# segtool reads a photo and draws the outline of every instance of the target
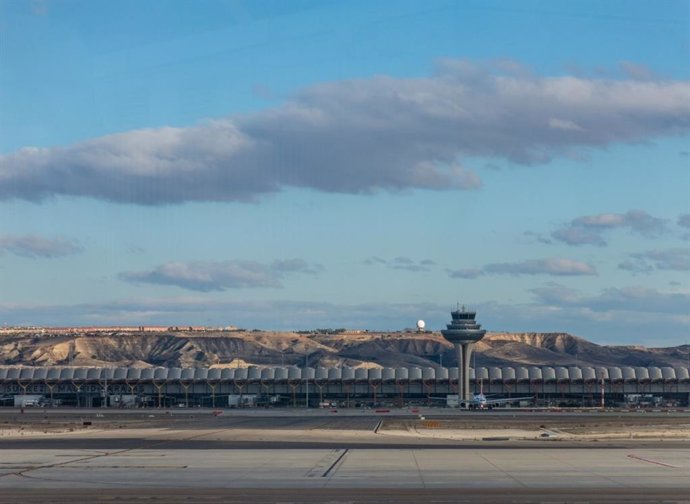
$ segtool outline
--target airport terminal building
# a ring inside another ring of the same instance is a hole
[[[407,367],[370,369],[342,367],[335,368],[263,367],[235,368],[164,368],[0,367],[0,406],[58,405],[84,407],[226,407],[313,406],[363,407],[370,406],[443,405],[447,396],[458,395],[458,367]],[[601,406],[603,400],[606,406],[636,405],[641,406],[688,406],[690,395],[690,372],[686,367],[536,367],[483,367],[470,370],[471,390],[497,397],[530,396],[536,406]],[[34,399],[22,403],[27,396]]]

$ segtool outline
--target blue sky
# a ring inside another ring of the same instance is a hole
[[[570,332],[598,342],[661,346],[688,342],[690,330],[690,3],[682,1],[639,2],[490,2],[309,2],[173,2],[36,1],[0,1],[0,322],[9,325],[204,324],[280,329],[327,327],[400,329],[424,317],[429,328],[441,328],[457,300],[478,309],[478,320],[489,330]]]

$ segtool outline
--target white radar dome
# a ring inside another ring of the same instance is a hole
[[[417,325],[418,330],[423,330],[425,327],[425,321],[423,320],[418,320]]]

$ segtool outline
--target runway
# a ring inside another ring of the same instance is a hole
[[[217,502],[573,502],[687,502],[690,494],[690,442],[686,440],[534,441],[506,440],[476,441],[451,441],[412,436],[402,437],[386,432],[385,422],[420,422],[404,414],[382,422],[381,416],[368,411],[334,418],[325,412],[302,415],[269,412],[208,414],[92,412],[94,424],[77,431],[74,426],[88,416],[71,417],[72,413],[36,413],[22,419],[47,431],[0,438],[0,502]],[[543,421],[542,415],[459,417],[473,425],[511,426],[516,422],[526,425]],[[687,422],[688,417],[638,417],[637,423]],[[72,431],[49,433],[50,427],[72,425]],[[603,416],[577,421],[602,426]],[[0,414],[0,422],[12,420]],[[560,419],[568,425],[571,416]]]
[[[493,498],[512,496],[515,491],[551,496],[572,493],[572,489],[596,495],[616,496],[624,494],[641,498],[654,493],[687,497],[690,474],[690,459],[686,449],[620,449],[604,450],[572,449],[567,451],[511,448],[488,450],[479,448],[437,450],[415,449],[382,449],[254,450],[250,449],[216,450],[127,449],[123,450],[3,450],[0,466],[0,499],[6,502],[25,491],[27,498],[38,498],[42,491],[51,491],[54,496],[68,496],[77,489],[99,499],[107,495],[123,495],[134,489],[147,495],[156,495],[159,489],[178,489],[181,494],[196,496],[198,491],[218,495],[229,495],[236,491],[251,489],[281,489],[279,494],[297,496],[282,502],[301,502],[303,489],[314,491],[329,490],[329,495],[343,496],[355,491],[368,498],[385,495],[384,489],[408,489],[418,495],[424,490],[453,498],[452,490],[463,491],[468,489]]]

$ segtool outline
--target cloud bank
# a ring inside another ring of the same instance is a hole
[[[292,273],[315,274],[322,270],[319,265],[314,266],[301,259],[289,259],[287,260],[277,260],[268,265],[253,261],[241,260],[232,260],[216,262],[171,262],[158,266],[152,270],[140,272],[123,272],[119,276],[122,280],[134,283],[142,283],[177,286],[184,289],[203,292],[222,291],[229,289],[250,288],[282,288],[281,280],[287,275]]]
[[[457,60],[441,60],[434,75],[418,78],[395,78],[385,76],[320,84],[305,89],[277,108],[181,128],[142,129],[92,139],[68,146],[45,148],[27,147],[0,157],[0,198],[38,201],[55,195],[70,195],[146,205],[170,204],[191,201],[252,201],[292,186],[339,193],[370,193],[411,189],[473,189],[481,186],[478,176],[461,165],[463,157],[482,156],[528,165],[544,163],[561,156],[581,158],[585,151],[623,142],[634,142],[684,133],[690,129],[690,81],[592,79],[566,76],[554,77],[533,75],[515,63],[494,67]]]
[[[63,237],[49,238],[43,237],[36,235],[0,235],[0,252],[8,252],[18,256],[32,258],[54,258],[71,255],[80,252],[82,249],[75,240]]]
[[[115,300],[110,302],[67,305],[11,305],[0,303],[0,316],[10,324],[23,325],[197,325],[225,326],[230,324],[249,329],[253,328],[283,330],[323,327],[342,327],[381,330],[396,330],[412,326],[420,317],[425,320],[429,329],[438,330],[448,323],[454,304],[422,303],[383,303],[337,304],[322,302],[290,300],[238,301],[214,300],[205,295],[200,297],[154,298]],[[534,290],[535,302],[524,304],[507,304],[491,302],[473,304],[472,308],[477,309],[479,322],[490,331],[558,332],[565,331],[599,342],[626,344],[640,343],[655,347],[686,343],[690,320],[687,310],[690,297],[687,293],[669,293],[641,287],[606,289],[597,295],[587,296],[557,284],[550,284]]]
[[[642,286],[612,287],[593,294],[584,294],[554,282],[531,290],[534,295],[533,303],[517,304],[487,303],[480,307],[480,313],[494,319],[492,328],[503,327],[509,330],[521,326],[528,331],[558,332],[564,329],[571,333],[604,343],[629,344],[642,344],[652,347],[659,347],[686,343],[690,322],[690,315],[687,309],[690,303],[690,292],[664,291]]]
[[[671,314],[676,315],[684,320],[686,325],[690,325],[690,315],[686,309],[690,304],[690,294],[681,292],[664,292],[651,288],[636,286],[604,289],[598,296],[580,296],[576,291],[557,284],[551,284],[543,287],[532,289],[539,304],[556,307],[584,308],[593,312],[609,312],[618,311],[644,313]]]
[[[101,303],[86,303],[70,305],[11,305],[0,303],[0,315],[11,324],[22,325],[126,325],[150,324],[161,325],[208,325],[225,326],[229,324],[249,329],[253,328],[278,330],[311,329],[318,327],[339,327],[395,330],[412,326],[422,316],[437,316],[440,322],[450,317],[451,306],[441,306],[431,303],[383,303],[335,304],[326,302],[293,300],[231,301],[189,296],[190,297],[128,299]]]

